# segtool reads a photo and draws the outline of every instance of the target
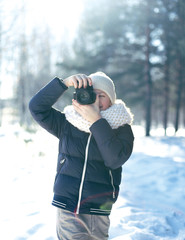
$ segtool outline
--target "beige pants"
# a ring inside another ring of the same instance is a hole
[[[110,221],[108,216],[96,215],[84,214],[80,214],[76,215],[72,212],[57,208],[57,235],[59,240],[107,240],[108,238],[108,232],[110,224]]]

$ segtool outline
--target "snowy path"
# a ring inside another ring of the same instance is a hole
[[[125,240],[129,239],[138,240],[166,240],[168,239],[185,240],[185,157],[185,138],[170,138],[140,138],[136,139],[135,149],[132,158],[124,165],[123,180],[119,200],[114,207],[115,210],[112,215],[113,223],[111,230],[111,238],[116,240],[121,239]],[[116,238],[114,237],[121,235],[121,237]]]
[[[137,137],[135,142],[134,153],[128,162],[124,165],[123,172],[123,179],[120,191],[120,196],[111,215],[111,219],[110,240],[185,240],[185,138],[181,137],[153,137],[149,138],[141,137]],[[1,198],[0,211],[1,240],[56,240],[55,229],[55,208],[51,206],[53,181],[54,179],[56,162],[57,140],[46,133],[42,131],[35,134],[29,134],[20,130],[16,133],[0,131],[1,160],[0,177]]]

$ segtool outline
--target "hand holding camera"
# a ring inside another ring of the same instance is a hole
[[[82,87],[86,88],[88,86],[86,85],[92,86],[92,82],[91,77],[90,79],[87,75],[83,74],[77,74],[75,75],[69,76],[69,77],[63,80],[63,82],[67,87],[74,86],[74,88],[82,88]]]
[[[99,107],[99,99],[97,95],[95,103],[87,105],[82,105],[77,102],[78,101],[73,99],[72,102],[74,108],[81,116],[92,124],[101,118]]]
[[[76,74],[78,75],[73,75],[63,80],[64,84],[68,87],[70,86],[74,86],[75,88],[73,103],[72,103],[76,111],[85,119],[92,123],[96,121],[101,118],[99,107],[99,99],[93,89],[92,82],[91,78],[90,78],[84,74]]]
[[[69,87],[70,86],[74,86],[76,91],[75,90],[74,95],[73,97],[79,104],[84,105],[88,105],[94,103],[96,100],[96,94],[93,90],[92,81],[89,77],[84,74],[77,74],[79,75],[74,75],[67,78],[63,80],[64,84]]]

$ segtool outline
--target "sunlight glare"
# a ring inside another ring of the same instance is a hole
[[[36,25],[43,24],[48,25],[52,30],[52,31],[56,36],[59,35],[61,36],[61,33],[65,33],[66,30],[69,34],[73,35],[79,23],[80,17],[83,9],[83,5],[82,0],[77,0],[75,1],[71,0],[65,1],[67,0],[47,0],[49,1],[41,0],[30,0],[28,4],[28,10],[30,11],[31,15],[31,22],[33,21]]]

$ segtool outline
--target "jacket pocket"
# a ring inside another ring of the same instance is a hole
[[[64,158],[59,161],[60,165],[59,163],[59,168],[57,174],[59,174],[62,168],[65,163],[66,159]]]
[[[57,168],[57,172],[55,177],[55,181],[53,182],[56,182],[58,175],[59,175],[62,168],[66,160],[65,158],[61,158],[63,159],[59,160]]]

